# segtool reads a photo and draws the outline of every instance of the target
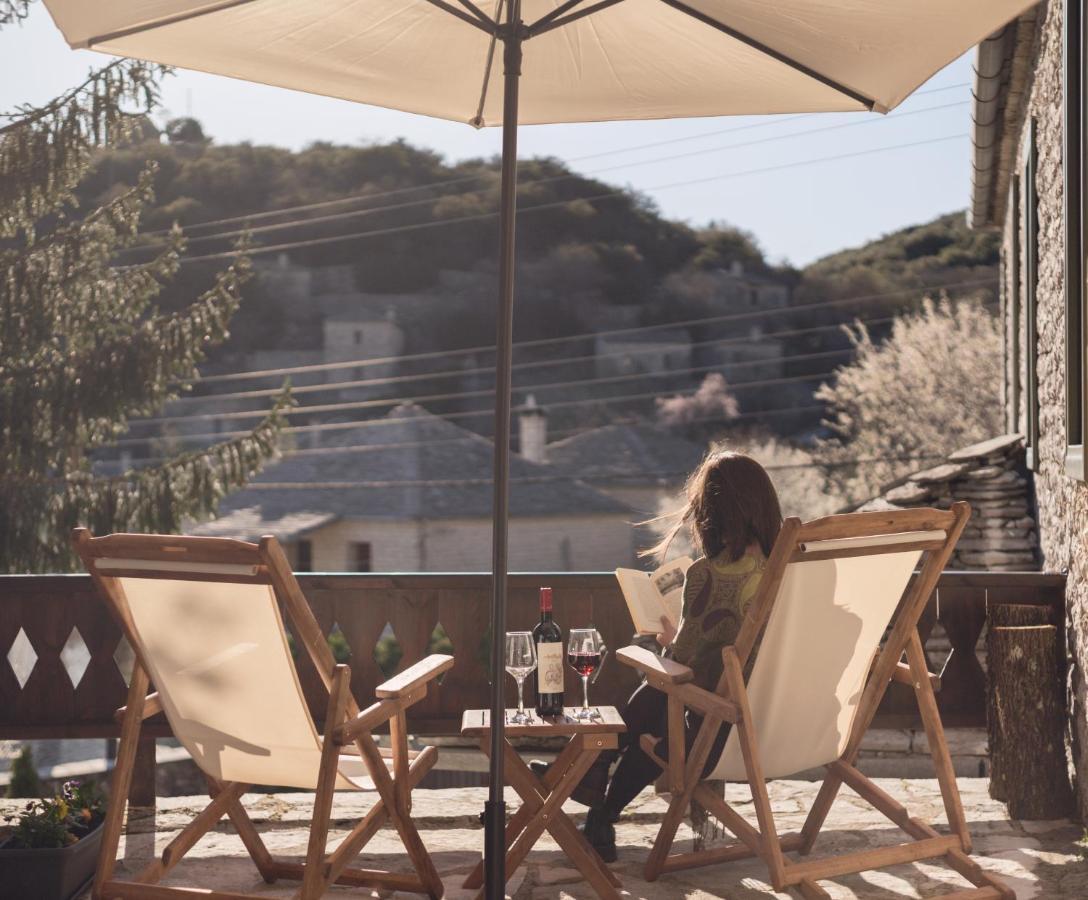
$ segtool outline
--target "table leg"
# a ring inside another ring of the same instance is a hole
[[[507,861],[508,871],[512,871],[523,861],[529,850],[546,828],[601,898],[617,900],[619,881],[562,810],[561,806],[601,751],[583,748],[581,757],[568,771],[535,814],[508,853]],[[539,802],[541,784],[508,743],[505,749],[505,767],[510,784],[528,804]]]
[[[577,741],[570,741],[559,754],[547,772],[541,779],[542,788],[539,792],[541,800],[534,804],[526,802],[512,815],[506,827],[505,838],[505,846],[509,849],[528,823],[543,804],[543,798],[549,794],[581,753],[581,748]],[[463,887],[469,889],[482,887],[484,875],[482,858],[463,882]],[[479,743],[484,754],[490,756],[490,742],[486,739],[482,739]]]

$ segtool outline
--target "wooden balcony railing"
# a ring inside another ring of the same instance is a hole
[[[124,703],[131,652],[86,575],[0,576],[0,739],[108,737],[119,733],[112,713]],[[388,625],[403,653],[399,668],[424,655],[444,634],[457,661],[440,686],[411,711],[410,725],[418,734],[456,733],[462,709],[488,705],[487,653],[489,577],[481,574],[303,574],[298,577],[320,624],[334,639],[334,650],[351,664],[354,692],[363,703],[385,677],[378,660],[389,661],[390,640],[376,653]],[[946,661],[934,653],[931,668],[943,675],[939,703],[947,726],[985,724],[985,675],[976,653],[989,604],[1010,602],[1047,605],[1059,627],[1064,621],[1064,576],[1058,574],[945,572],[919,628],[925,640],[939,621],[953,651]],[[595,624],[612,650],[629,644],[633,626],[613,575],[604,573],[514,574],[510,580],[508,628],[531,628],[537,619],[537,588],[544,583],[554,588],[555,619],[565,628]],[[590,694],[593,702],[620,705],[637,684],[634,672],[610,658]],[[876,725],[912,728],[917,714],[908,687],[893,684]],[[312,667],[302,662],[299,677],[318,717],[325,708]],[[570,670],[566,690],[575,699],[581,687]],[[170,734],[162,718],[148,721],[155,734]]]

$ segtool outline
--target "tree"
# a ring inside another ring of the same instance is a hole
[[[1001,392],[1003,360],[1001,326],[998,318],[979,302],[925,299],[919,312],[896,317],[889,338],[882,344],[874,343],[865,327],[857,322],[848,332],[856,353],[855,361],[836,371],[833,380],[820,386],[815,396],[829,406],[826,424],[835,435],[821,443],[817,451],[831,489],[855,502],[869,498],[891,481],[925,466],[925,460],[1004,432]]]
[[[166,125],[165,131],[170,143],[183,143],[206,144],[208,140],[199,121],[191,117],[182,117],[170,120]]]
[[[145,169],[136,184],[81,216],[74,193],[97,148],[123,142],[156,100],[163,68],[131,60],[118,60],[90,74],[84,83],[42,107],[19,107],[0,132],[0,572],[62,570],[73,566],[67,535],[74,525],[87,525],[98,531],[177,531],[185,519],[208,515],[229,489],[241,486],[276,450],[285,396],[255,429],[243,437],[111,478],[95,473],[92,454],[126,432],[129,417],[153,413],[193,378],[207,348],[224,340],[248,266],[245,257],[215,276],[214,283],[183,311],[167,315],[154,306],[155,297],[178,269],[183,243],[177,230],[161,250],[144,262],[116,266],[115,253],[136,243],[141,208],[151,200],[152,169]],[[10,3],[0,11],[10,21],[20,11]]]
[[[34,761],[31,748],[28,744],[23,746],[19,754],[13,761],[6,796],[11,799],[41,798],[43,792]]]
[[[736,418],[739,413],[739,405],[726,380],[720,373],[707,374],[695,393],[656,398],[655,403],[658,423],[669,428],[685,428],[690,439],[699,439],[715,431],[723,422]]]

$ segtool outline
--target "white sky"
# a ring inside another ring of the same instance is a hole
[[[665,215],[701,226],[713,218],[753,231],[770,258],[802,265],[824,255],[966,206],[971,179],[969,154],[971,53],[948,66],[920,90],[959,87],[913,97],[886,118],[868,114],[827,114],[783,121],[787,117],[751,117],[522,127],[519,138],[521,156],[548,155],[571,161],[572,168],[617,185],[628,185],[652,197]],[[249,142],[299,148],[317,140],[349,144],[384,142],[401,137],[415,145],[435,149],[451,161],[498,153],[500,136],[497,130],[474,131],[469,126],[181,70],[165,84],[159,120],[191,113],[217,143]],[[0,111],[10,111],[19,103],[44,101],[81,81],[87,70],[105,59],[97,53],[69,50],[43,7],[36,5],[27,23],[0,29]],[[948,137],[957,139],[807,165],[795,165],[804,161]],[[787,139],[785,135],[862,121],[866,124]],[[626,149],[648,143],[678,139],[674,144],[644,150]],[[755,124],[762,126],[728,135],[721,132]],[[745,148],[726,146],[756,140],[762,142]],[[915,115],[909,113],[937,106],[946,108]],[[698,184],[668,187],[676,182],[701,180]],[[750,170],[787,167],[755,174]]]

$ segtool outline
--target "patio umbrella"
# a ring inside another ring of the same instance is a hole
[[[503,126],[494,452],[491,775],[485,844],[488,898],[501,896],[503,885],[502,723],[503,719],[502,643],[505,621],[517,124],[828,111],[889,111],[932,74],[1030,6],[1035,0],[520,0],[112,0],[44,0],[69,45],[483,126]]]

